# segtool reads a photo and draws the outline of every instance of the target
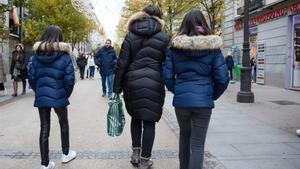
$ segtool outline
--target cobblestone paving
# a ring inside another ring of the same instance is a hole
[[[93,159],[108,160],[125,159],[129,159],[132,152],[128,151],[80,151],[82,152],[77,152],[78,154],[77,159]],[[16,151],[0,150],[0,158],[5,159],[39,159],[40,157],[40,153],[38,152],[20,151]],[[154,150],[153,153],[153,159],[174,159],[178,158],[178,152],[173,150]],[[61,157],[61,152],[59,151],[50,151],[49,155],[51,159],[60,159]]]

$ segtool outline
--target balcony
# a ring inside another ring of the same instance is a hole
[[[259,8],[260,8],[264,6],[264,0],[250,0],[249,11],[250,12]],[[239,15],[243,15],[244,13],[244,6],[240,7],[237,9],[237,14]]]

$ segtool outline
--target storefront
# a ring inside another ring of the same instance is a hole
[[[272,5],[266,6],[251,13],[249,23],[250,31],[250,45],[251,49],[250,53],[251,57],[256,57],[258,65],[257,68],[257,81],[261,84],[276,86],[291,89],[300,89],[300,1],[294,0],[296,1],[285,1]],[[235,26],[234,41],[239,48],[242,48],[243,38],[243,30],[242,17],[235,20]]]

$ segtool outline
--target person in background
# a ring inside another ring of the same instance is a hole
[[[76,158],[76,152],[69,149],[70,146],[69,141],[69,135],[68,112],[67,106],[70,104],[68,99],[71,95],[74,87],[75,81],[74,68],[70,54],[70,45],[63,42],[63,34],[61,29],[55,25],[49,25],[43,34],[40,42],[36,42],[33,47],[35,54],[32,58],[32,62],[30,66],[29,75],[29,83],[35,93],[34,107],[38,108],[40,120],[40,137],[39,141],[40,145],[41,163],[41,169],[52,169],[55,167],[55,163],[49,160],[49,138],[51,121],[50,120],[51,109],[53,108],[58,116],[61,132],[62,155],[61,159],[63,163],[67,163]]]
[[[257,65],[256,56],[253,56],[250,61],[250,65],[252,68],[252,82],[255,83],[256,83],[257,68]]]
[[[102,81],[102,97],[105,97],[107,93],[107,87],[108,89],[108,96],[111,100],[113,92],[113,85],[114,71],[117,59],[116,53],[114,49],[111,45],[112,45],[112,41],[109,39],[107,39],[105,43],[105,46],[100,49],[97,53],[95,57],[95,58],[97,65],[100,69],[100,73]]]
[[[13,80],[13,88],[14,92],[11,96],[15,97],[19,94],[17,92],[18,90],[18,82],[22,81],[23,88],[22,95],[25,95],[26,93],[26,80],[28,77],[28,73],[27,64],[28,60],[25,54],[23,45],[21,44],[17,44],[15,47],[15,49],[12,54],[11,66],[10,67],[10,73]]]
[[[167,57],[164,65],[163,72],[166,85],[169,91],[174,94],[173,103],[180,129],[179,153],[180,169],[203,169],[204,151],[206,136],[213,108],[214,108],[214,101],[220,97],[226,89],[230,80],[224,57],[220,49],[223,45],[221,37],[215,35],[209,27],[203,14],[200,10],[195,9],[190,11],[185,15],[178,32],[172,40],[170,49],[167,53]]]
[[[234,62],[233,58],[232,53],[230,50],[227,54],[226,60],[226,64],[230,74],[230,80],[233,81],[233,76]]]
[[[165,94],[165,90],[162,73],[162,64],[165,59],[165,51],[169,42],[169,36],[163,31],[164,23],[162,19],[162,14],[158,6],[148,5],[142,11],[135,14],[129,19],[128,28],[129,32],[126,36],[122,46],[121,52],[117,63],[114,82],[114,92],[119,94],[123,91],[127,111],[131,117],[131,128],[132,148],[133,152],[131,158],[131,163],[141,169],[150,169],[153,164],[151,159],[153,146],[155,137],[155,128],[156,122],[159,122],[161,118],[163,109]]]
[[[0,54],[0,97],[2,96],[6,96],[7,94],[7,92],[5,88],[4,83],[7,81],[6,76],[4,65],[4,62],[3,57],[1,52]]]
[[[77,62],[77,66],[78,66],[80,72],[80,76],[81,80],[84,80],[85,70],[85,68],[87,64],[87,60],[83,54],[84,53],[80,53],[80,54],[76,61]]]
[[[96,64],[95,66],[94,55],[92,54],[88,56],[87,63],[89,71],[89,77],[90,79],[94,79],[95,68]]]

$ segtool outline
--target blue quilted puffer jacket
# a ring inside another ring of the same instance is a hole
[[[65,107],[69,105],[69,101],[68,99],[72,93],[75,81],[74,69],[71,58],[69,54],[70,50],[70,46],[66,43],[61,42],[54,44],[54,51],[51,55],[47,55],[39,54],[44,52],[39,52],[32,58],[32,62],[30,66],[29,75],[29,82],[32,88],[35,92],[35,98],[34,107],[41,107],[60,108]],[[37,42],[34,46],[35,51],[39,48],[40,42]],[[40,49],[44,50],[46,45],[42,45]]]
[[[173,103],[174,107],[183,108],[214,108],[214,100],[217,100],[221,96],[228,86],[229,80],[228,70],[225,61],[224,57],[221,52],[220,48],[222,45],[222,39],[218,36],[213,35],[205,36],[190,36],[182,35],[174,38],[171,44],[171,48],[168,50],[163,72],[166,86],[174,95]]]

